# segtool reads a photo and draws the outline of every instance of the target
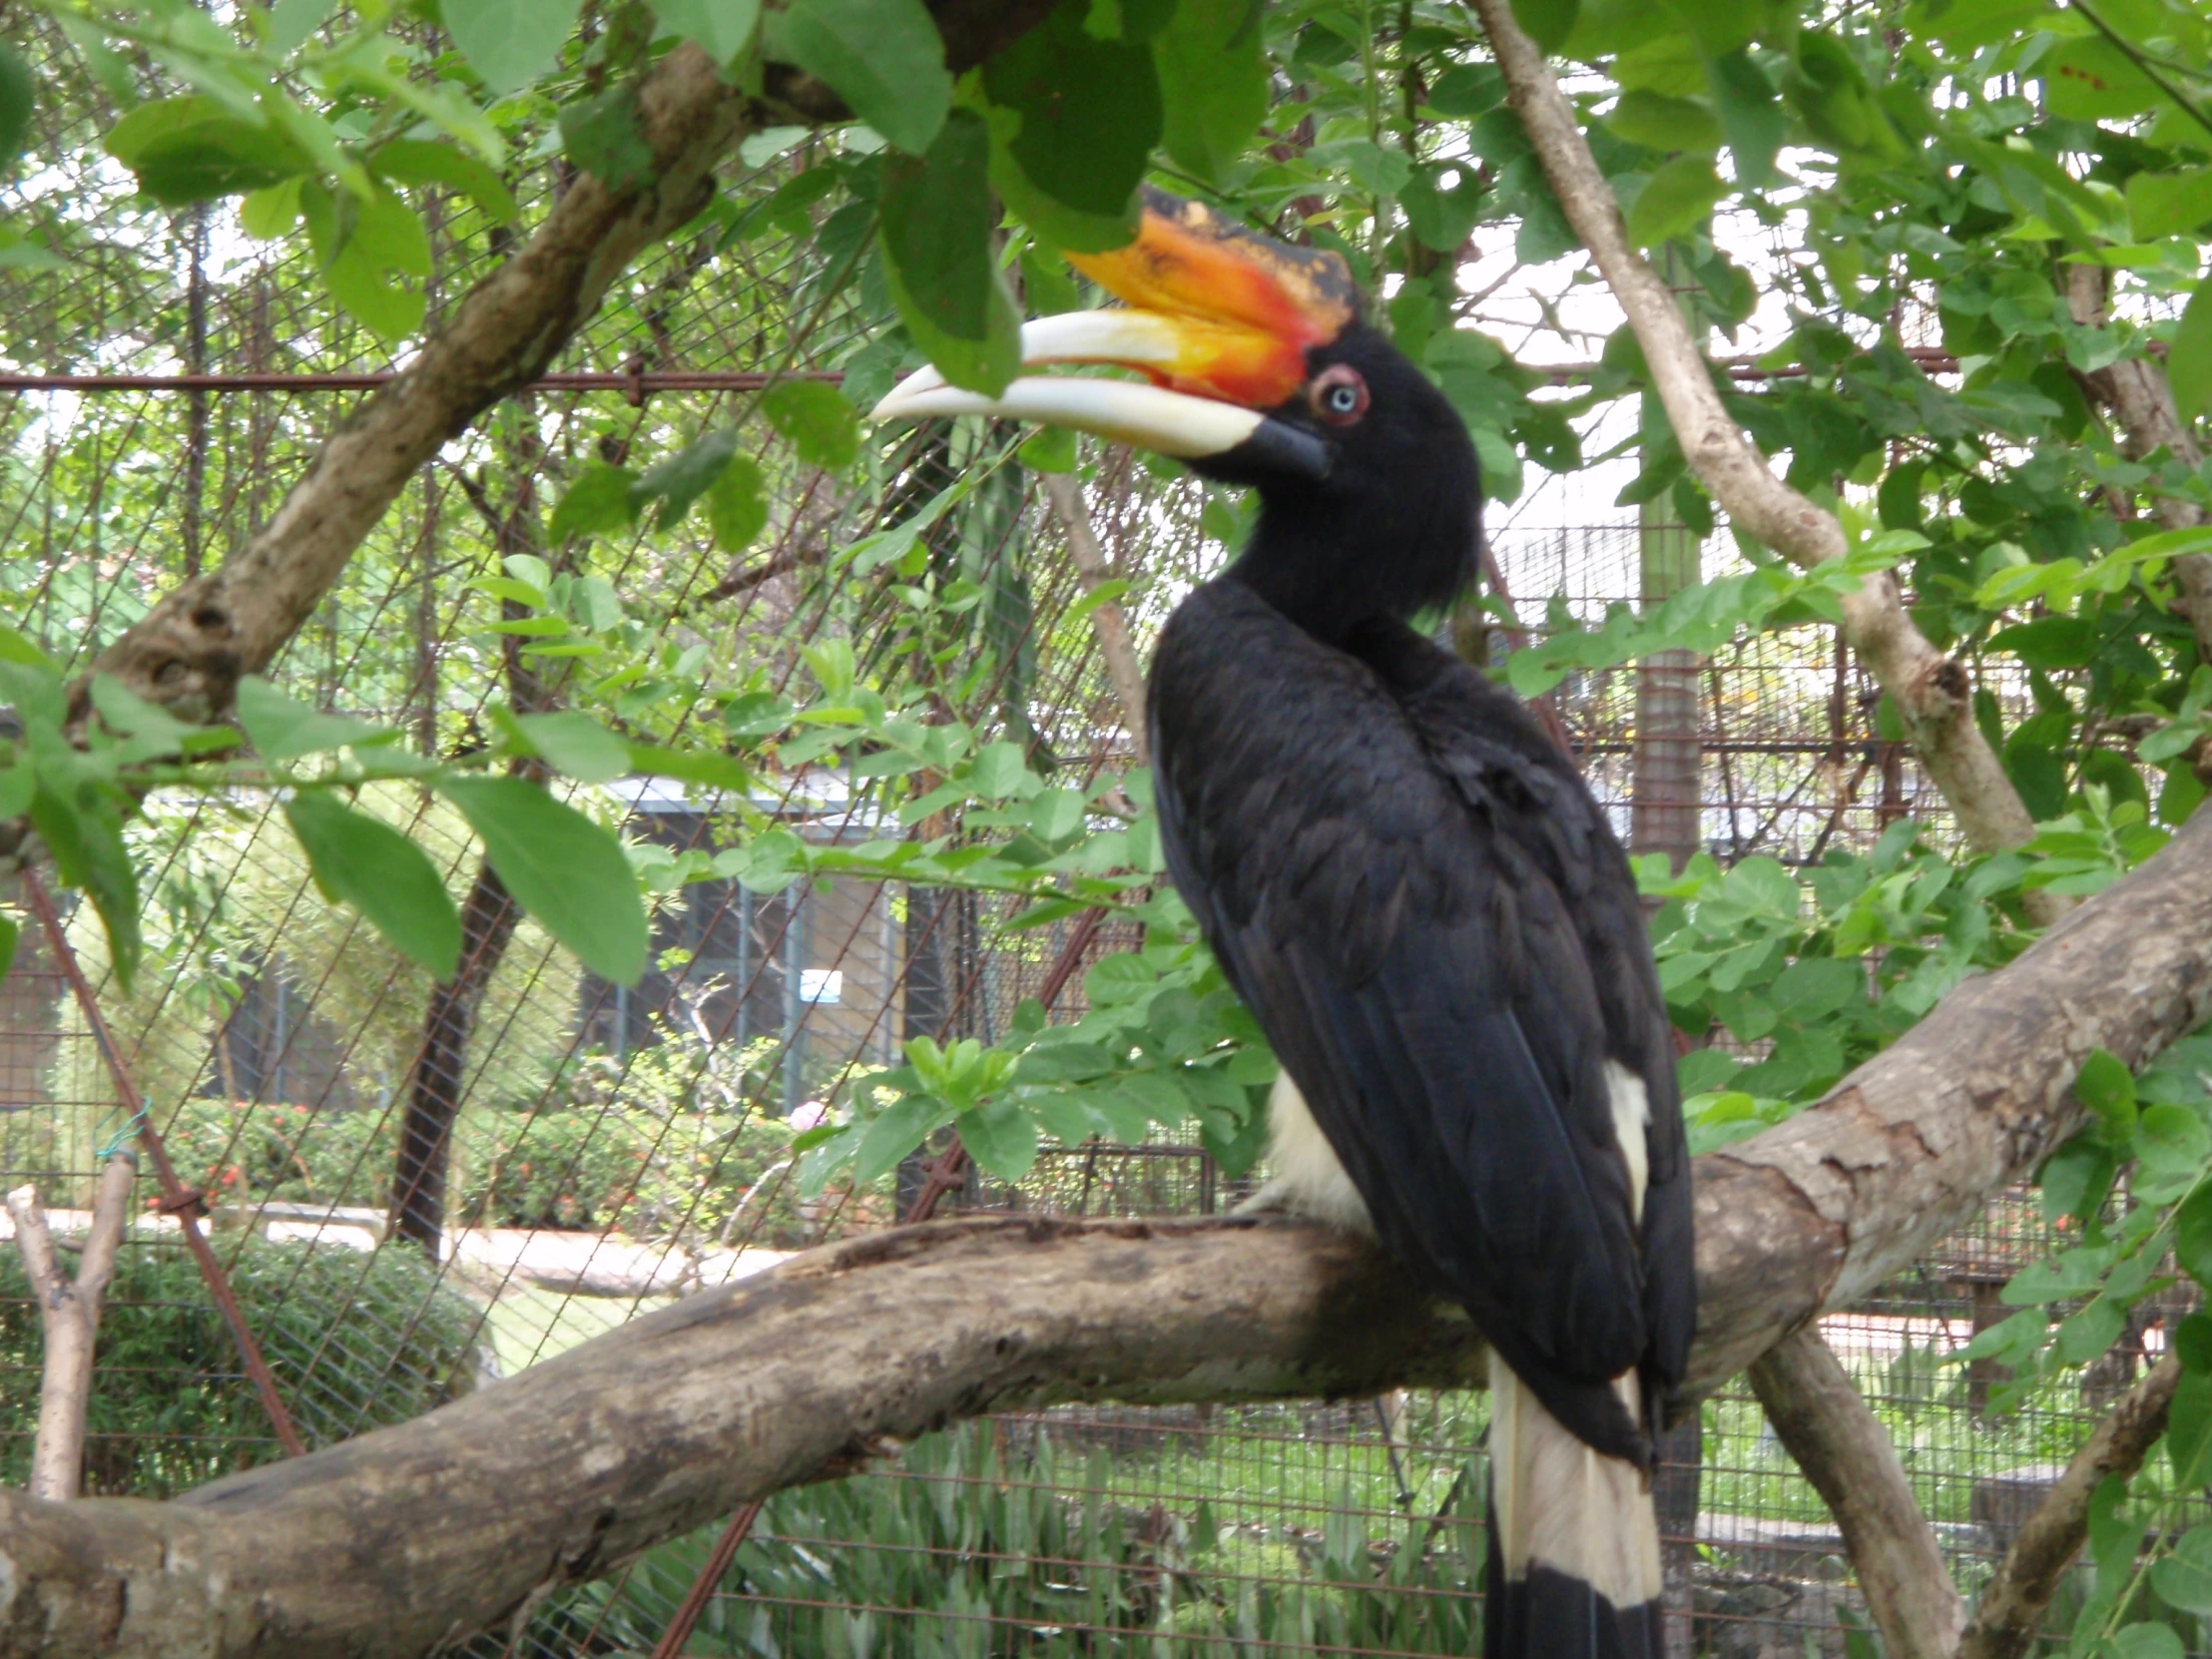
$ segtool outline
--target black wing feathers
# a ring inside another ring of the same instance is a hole
[[[1639,1364],[1657,1385],[1679,1379],[1689,1337],[1688,1195],[1671,1050],[1627,865],[1593,802],[1517,702],[1398,624],[1371,624],[1341,651],[1305,635],[1231,578],[1202,589],[1171,620],[1156,660],[1152,703],[1159,806],[1172,875],[1368,1203],[1385,1245],[1468,1312],[1558,1419],[1604,1451],[1641,1460],[1646,1443],[1604,1382]],[[1646,1078],[1653,1115],[1645,1227],[1635,1228],[1603,1068],[1609,1058]]]

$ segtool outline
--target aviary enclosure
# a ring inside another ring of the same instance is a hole
[[[620,833],[649,896],[650,943],[635,983],[602,978],[485,878],[460,811],[396,773],[362,787],[362,808],[434,851],[464,926],[457,970],[442,981],[317,887],[294,830],[269,793],[155,791],[128,832],[145,869],[143,955],[126,987],[94,905],[34,875],[8,893],[19,944],[0,996],[0,1174],[81,1234],[108,1159],[158,1137],[174,1178],[142,1164],[92,1369],[83,1490],[154,1497],[423,1412],[633,1318],[825,1243],[928,1213],[1216,1214],[1255,1187],[1259,1069],[1181,1081],[1088,1058],[1096,1043],[1165,1056],[1218,992],[1146,926],[1150,881],[1127,672],[1181,589],[1215,567],[1238,532],[1236,500],[1125,454],[1013,431],[921,431],[855,454],[849,421],[896,371],[879,292],[840,279],[869,226],[836,175],[865,145],[776,126],[746,138],[709,213],[636,263],[555,361],[424,466],[270,673],[271,696],[399,734],[386,748],[434,760],[479,751],[578,691],[668,746],[714,729],[746,760],[714,775],[642,778],[532,727],[570,805]],[[1402,1390],[1352,1402],[1000,1413],[891,1449],[866,1473],[792,1490],[545,1604],[477,1655],[1464,1655],[1480,1625],[1482,1396]],[[1544,658],[1527,680],[1653,873],[1655,933],[1670,991],[1712,1021],[1687,1058],[1700,1149],[1758,1130],[1905,1027],[1965,973],[1998,965],[1951,820],[1864,665],[1818,617],[1612,664],[1594,647],[1610,611],[1750,571],[1723,529],[1686,527],[1669,491],[1617,509],[1608,488],[1493,509],[1488,602],[1447,624],[1493,666]],[[227,203],[158,209],[92,140],[114,104],[45,21],[17,35],[46,89],[9,211],[68,231],[56,256],[0,259],[0,568],[9,622],[66,667],[83,668],[169,588],[248,542],[357,397],[391,375],[391,349],[325,293],[299,247],[252,238]],[[2051,1369],[1985,1340],[2026,1301],[2006,1289],[2081,1224],[2026,1188],[1822,1330],[1890,1433],[1960,1586],[1971,1594],[2111,1404],[2171,1348],[2195,1295],[2185,1279],[2135,1301],[2085,1365]],[[1880,1644],[1831,1513],[1740,1383],[1706,1400],[1661,1476],[1674,1642],[1682,1655],[1875,1654]],[[2049,780],[2047,855],[2108,879],[2155,806],[2163,770],[2128,752]],[[978,1084],[959,1069],[1020,1052],[1066,1106],[957,1140],[934,1118],[916,1151],[873,1125]],[[27,1479],[44,1342],[36,1299],[12,1250],[0,1260],[0,1480]],[[516,245],[480,196],[429,193],[420,285],[432,319]],[[899,842],[978,845],[1010,829],[1066,873],[1064,902],[1006,883],[900,876]],[[2096,672],[2034,655],[1983,664],[1984,719],[2016,733]],[[2189,1654],[2212,1652],[2206,1602],[2154,1575],[2134,1606]],[[1931,307],[1901,307],[1897,336],[1941,387],[1964,373]],[[2133,1088],[2145,1101],[2201,1102],[2200,1052],[2184,1044]],[[719,430],[755,470],[669,475]],[[620,511],[579,485],[617,472],[658,482]],[[2092,1594],[2088,1568],[2062,1586],[2049,1628],[2062,1634]],[[530,178],[557,196],[574,170],[542,145]],[[1082,1025],[1082,1044],[1026,1049],[1041,1026]],[[1556,384],[1605,367],[1568,352]],[[1022,259],[1032,297],[1058,274]]]

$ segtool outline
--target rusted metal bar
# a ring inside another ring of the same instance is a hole
[[[199,1226],[198,1211],[204,1208],[204,1194],[181,1183],[110,1030],[49,895],[33,870],[26,869],[20,876],[27,899],[46,934],[142,1144],[154,1168],[163,1196],[159,1208],[177,1218],[186,1242],[232,1334],[277,1439],[287,1455],[302,1455],[306,1449],[217,1256]]]
[[[400,369],[353,371],[167,374],[0,372],[0,391],[74,391],[302,392],[375,389],[399,377]],[[842,372],[831,370],[793,371],[778,377],[757,370],[674,370],[550,371],[516,391],[619,391],[636,399],[660,391],[760,390],[777,378],[800,378],[841,383]],[[1736,380],[1755,381],[1803,376],[1808,371],[1798,364],[1770,365],[1748,358],[1715,359],[1714,365]],[[1957,357],[1937,347],[1906,347],[1906,355],[1928,374],[1957,373]],[[1557,384],[1589,379],[1602,365],[1584,362],[1527,366]]]
[[[375,389],[399,377],[401,370],[339,372],[199,374],[59,373],[0,372],[0,390],[252,392],[297,392]],[[605,371],[552,371],[516,390],[618,391],[635,396],[662,391],[713,390],[759,390],[778,378],[842,382],[840,371],[796,371],[779,377],[755,371],[674,370],[653,372]]]

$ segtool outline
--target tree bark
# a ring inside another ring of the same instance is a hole
[[[1307,1224],[1254,1221],[1068,1223],[1013,1217],[899,1230],[816,1252],[739,1285],[704,1293],[407,1424],[213,1484],[169,1505],[100,1499],[59,1506],[0,1492],[0,1536],[14,1592],[0,1604],[0,1656],[113,1653],[403,1655],[516,1616],[548,1590],[606,1571],[630,1555],[788,1484],[845,1473],[909,1435],[985,1409],[1083,1398],[1152,1402],[1375,1394],[1399,1385],[1463,1386],[1478,1374],[1479,1336],[1458,1312],[1424,1304],[1371,1244]],[[2006,969],[1966,983],[1904,1038],[1795,1120],[1697,1164],[1701,1334],[1687,1391],[1694,1396],[1741,1370],[1832,1301],[1853,1301],[1909,1263],[2048,1152],[2076,1121],[2068,1088],[2086,1052],[2102,1046],[2134,1065],[2212,1013],[2212,814],[2202,815],[2145,867],[2088,901]]]
[[[1628,317],[1688,463],[1739,529],[1804,569],[1844,555],[1849,547],[1839,519],[1779,479],[1721,402],[1707,365],[1665,284],[1629,244],[1617,203],[1590,152],[1575,115],[1539,50],[1513,18],[1509,0],[1471,0],[1492,44],[1509,96],[1567,218]],[[1939,654],[1912,622],[1895,575],[1883,571],[1841,599],[1847,636],[1896,704],[1921,760],[1943,794],[1968,842],[1982,851],[2016,847],[2032,837],[2034,822],[1972,718],[1970,685],[1964,666]],[[2039,921],[2054,920],[2067,906],[2056,894],[2034,894],[2029,908]]]
[[[137,1159],[127,1152],[112,1155],[102,1171],[90,1227],[74,1280],[59,1264],[36,1187],[26,1185],[8,1193],[6,1201],[29,1282],[38,1301],[43,1347],[40,1400],[29,1487],[34,1497],[58,1500],[75,1498],[80,1486],[96,1342],[104,1299],[126,1224]]]
[[[1834,1513],[1891,1659],[1950,1659],[1965,1621],[1964,1608],[1929,1524],[1919,1507],[1892,1441],[1814,1325],[1808,1325],[1772,1349],[1749,1369],[1750,1382],[1775,1432]]]
[[[481,860],[461,910],[462,954],[456,977],[432,987],[424,1021],[424,1036],[410,1075],[394,1170],[391,1224],[397,1235],[418,1245],[433,1262],[441,1259],[451,1156],[451,1135],[465,1083],[468,1050],[478,1008],[519,922],[520,912],[487,857]]]
[[[2106,1475],[2132,1476],[2165,1429],[2168,1408],[2182,1373],[2170,1356],[2148,1372],[2070,1460],[2064,1474],[2024,1523],[1996,1574],[1986,1584],[1957,1649],[1958,1659],[2018,1659],[2032,1649],[2060,1577],[2085,1542],[2089,1500]]]
[[[2193,469],[2201,465],[2204,453],[2189,423],[2182,421],[2162,366],[2146,354],[2118,360],[2083,377],[2119,425],[2120,453],[2135,461],[2164,450]],[[2172,562],[2184,613],[2190,621],[2200,660],[2212,661],[2212,555],[2179,556]],[[2084,263],[2067,266],[2065,277],[2070,313],[2077,324],[2095,328],[2107,323],[2110,274],[2104,267]],[[2193,503],[2160,493],[2154,500],[2153,513],[2162,528],[2171,530],[2203,527],[2207,514]]]

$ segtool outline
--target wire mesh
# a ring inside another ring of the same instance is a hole
[[[795,1121],[837,1107],[917,1034],[995,1036],[1057,976],[1056,1019],[1083,1012],[1082,966],[1134,941],[1115,924],[1001,933],[989,901],[895,884],[694,882],[655,900],[651,972],[634,988],[596,981],[522,919],[456,1025],[435,1025],[437,989],[349,914],[324,905],[266,801],[157,801],[136,834],[152,862],[149,966],[130,995],[111,982],[98,929],[80,909],[65,924],[180,1168],[205,1194],[220,1254],[310,1446],[409,1416],[660,1304],[897,1215],[915,1175],[802,1197],[788,1147]],[[703,1655],[1467,1653],[1479,1619],[1485,1405],[1480,1395],[1416,1393],[1350,1403],[1142,1410],[1089,1407],[995,1416],[931,1437],[879,1471],[772,1499],[684,1649]],[[656,644],[725,682],[791,683],[806,642],[842,634],[863,662],[919,656],[896,603],[828,572],[827,554],[878,519],[887,503],[802,466],[734,388],[651,395],[569,387],[530,392],[495,409],[405,492],[272,674],[294,697],[403,726],[423,754],[466,750],[489,702],[559,678],[490,627],[498,613],[465,585],[513,552],[544,554],[550,484],[590,459],[658,455],[719,420],[770,463],[779,508],[760,549],[736,561],[687,528],[590,554]],[[0,577],[11,622],[82,665],[178,580],[245,543],[357,392],[256,389],[0,392]],[[152,213],[83,134],[101,118],[96,88],[41,104],[47,164],[18,183],[11,209],[116,226],[61,274],[0,269],[13,371],[322,375],[383,369],[387,354],[321,302],[293,254],[245,242],[198,212]],[[1989,1369],[1940,1363],[1996,1315],[1995,1287],[2051,1241],[2016,1194],[1907,1277],[1824,1328],[1884,1419],[1968,1586],[2163,1330],[2146,1322],[2093,1383],[1994,1414]],[[1826,629],[1808,628],[1739,643],[1696,670],[1699,838],[1723,862],[1761,851],[1806,863],[1909,816],[1941,825],[1941,805],[1900,744],[1883,739],[1874,687]],[[1681,1654],[1842,1653],[1865,1613],[1829,1517],[1742,1391],[1704,1404],[1699,1448],[1660,1476]],[[279,1453],[168,1217],[134,1223],[98,1361],[87,1490],[163,1495]],[[733,240],[704,232],[643,259],[555,366],[563,371],[796,369],[881,375],[849,305],[814,290],[814,222]],[[1033,734],[1074,782],[1126,761],[1129,741],[1050,516],[1017,484],[996,520],[950,551],[995,620],[921,670],[962,717]],[[36,926],[0,991],[0,1166],[81,1230],[99,1150],[123,1123],[119,1094]],[[1212,1214],[1245,1195],[1196,1145],[1052,1145],[1016,1187],[970,1179],[954,1204],[1082,1215]],[[1219,559],[1200,490],[1105,456],[1090,501],[1140,634]],[[707,1556],[712,1534],[676,1542],[470,1651],[558,1656],[652,1650]],[[1585,621],[1638,593],[1635,525],[1500,536],[1497,563],[1529,621],[1553,595]],[[1553,700],[1594,789],[1628,829],[1638,689],[1628,670],[1570,680]],[[391,1225],[402,1126],[426,1089],[449,1104],[454,1172],[429,1254]],[[770,770],[750,806],[810,840],[865,839],[879,829],[868,791],[830,772]],[[10,1254],[0,1272],[0,1478],[21,1479],[37,1382],[37,1318]],[[577,796],[639,842],[713,849],[730,815],[685,794],[636,788]],[[510,244],[456,201],[433,215],[433,316]],[[430,800],[394,787],[368,802],[439,854],[457,896],[478,884],[462,824]],[[731,168],[729,193],[757,195],[808,157]],[[952,457],[919,451],[890,467],[891,486]],[[1987,686],[2011,710],[2026,688]]]

